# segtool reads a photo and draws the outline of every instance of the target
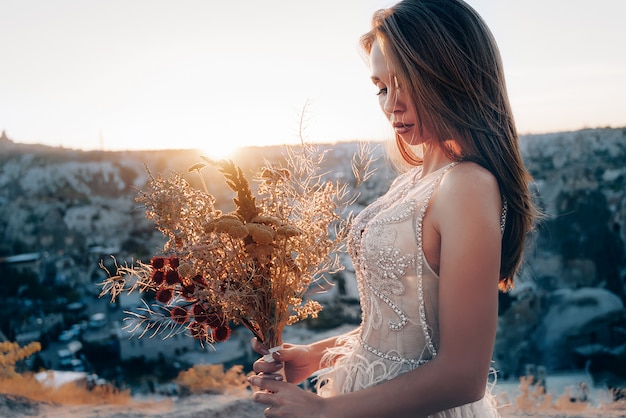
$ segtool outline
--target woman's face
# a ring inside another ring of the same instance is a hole
[[[377,42],[374,42],[370,53],[370,66],[372,74],[371,78],[373,83],[378,89],[377,93],[380,106],[394,129],[395,133],[408,144],[413,145],[417,145],[425,142],[432,137],[429,132],[426,126],[423,126],[420,133],[420,125],[418,116],[413,103],[407,90],[402,88],[398,84],[393,65],[386,60]]]

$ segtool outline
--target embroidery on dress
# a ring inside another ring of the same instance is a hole
[[[371,324],[374,329],[381,329],[383,314],[381,310],[380,302],[385,304],[398,316],[398,321],[388,321],[388,329],[392,331],[399,331],[404,328],[409,321],[408,315],[389,297],[393,295],[399,296],[404,294],[405,288],[402,279],[410,268],[414,268],[416,264],[416,255],[412,253],[405,254],[394,245],[397,237],[397,231],[392,225],[401,223],[415,214],[416,203],[413,199],[399,203],[396,210],[379,218],[373,217],[361,236],[361,247],[364,253],[362,260],[365,270],[364,279],[371,292],[361,292],[368,295],[366,300],[368,308],[364,313],[371,314]],[[410,187],[406,186],[398,198],[405,199]]]

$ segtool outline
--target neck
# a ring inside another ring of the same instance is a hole
[[[437,145],[425,143],[423,146],[423,155],[422,176],[425,176],[455,161],[449,157],[437,143]]]

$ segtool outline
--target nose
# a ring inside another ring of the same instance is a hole
[[[403,99],[400,88],[392,88],[386,96],[382,105],[382,109],[385,113],[390,115],[394,113],[404,111],[404,104]]]

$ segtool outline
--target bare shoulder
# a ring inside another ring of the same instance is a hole
[[[472,162],[462,162],[457,165],[443,177],[433,204],[436,221],[441,227],[445,220],[451,221],[455,228],[459,227],[459,223],[469,222],[477,224],[482,219],[490,223],[492,219],[498,219],[502,204],[498,182],[494,175],[482,166]]]
[[[495,176],[489,171],[483,167],[473,162],[461,162],[446,174],[442,180],[440,188],[443,193],[452,193],[456,195],[466,192],[474,193],[478,192],[483,193],[495,193],[499,194],[499,187]]]

